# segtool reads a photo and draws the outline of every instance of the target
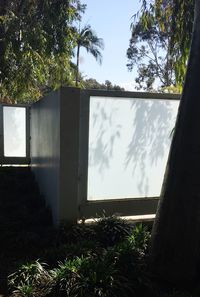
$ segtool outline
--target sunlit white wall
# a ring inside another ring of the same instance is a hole
[[[3,125],[4,133],[3,131],[4,139],[4,156],[7,157],[25,157],[26,155],[26,108],[21,107],[5,106],[3,108]]]
[[[120,198],[151,197],[159,196],[161,188],[172,136],[172,132],[175,125],[179,101],[175,100],[114,98],[102,97],[91,97],[90,103],[89,142],[88,193],[88,200]]]

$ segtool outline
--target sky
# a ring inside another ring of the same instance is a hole
[[[82,20],[81,25],[90,24],[99,37],[103,39],[105,47],[102,53],[103,57],[103,61],[101,65],[98,64],[95,59],[82,48],[80,55],[80,70],[85,78],[95,78],[98,82],[102,83],[108,80],[123,87],[127,90],[134,90],[134,82],[135,72],[129,72],[126,66],[127,62],[126,53],[131,35],[130,27],[133,15],[139,10],[140,6],[139,0],[126,0],[122,1],[118,0],[86,0],[81,2],[86,3],[87,8]]]

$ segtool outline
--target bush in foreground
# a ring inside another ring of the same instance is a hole
[[[66,296],[75,297],[163,297],[194,297],[199,296],[171,288],[165,284],[160,284],[151,278],[151,275],[148,269],[148,246],[150,234],[147,228],[141,224],[131,225],[121,219],[113,216],[108,218],[102,218],[95,223],[89,226],[84,224],[71,227],[62,226],[53,238],[54,242],[40,255],[40,259],[20,266],[18,270],[10,275],[8,279],[10,296],[15,297],[62,297]],[[43,260],[47,263],[43,265]]]

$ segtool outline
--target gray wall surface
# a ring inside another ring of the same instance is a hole
[[[56,225],[62,221],[71,223],[76,222],[78,218],[94,217],[97,213],[101,215],[104,209],[108,214],[117,213],[124,215],[139,215],[155,213],[159,194],[160,187],[155,193],[157,178],[159,174],[159,188],[162,182],[164,167],[162,162],[162,175],[158,169],[159,162],[158,157],[166,161],[170,140],[170,133],[174,125],[178,103],[171,100],[179,100],[178,95],[137,93],[110,91],[82,90],[74,88],[61,88],[60,90],[51,94],[31,106],[31,165],[40,189],[52,211],[54,221]],[[133,169],[139,166],[139,178],[143,181],[145,176],[148,172],[149,184],[149,192],[143,189],[141,194],[138,179],[133,185]],[[147,171],[143,169],[144,154],[152,158],[152,151],[157,159],[147,162]],[[125,167],[129,171],[127,175],[121,170]],[[119,183],[128,180],[128,185]],[[107,174],[102,182],[102,174]],[[156,168],[153,176],[153,164]],[[120,153],[122,155],[121,162],[119,157]],[[106,161],[103,168],[102,161]],[[152,102],[152,98],[158,99]],[[124,144],[125,148],[121,149]],[[139,117],[139,121],[135,120]],[[110,198],[107,200],[101,199]]]
[[[60,190],[59,186],[60,164],[60,92],[53,92],[48,96],[37,102],[32,105],[31,110],[31,121],[30,125],[31,143],[31,165],[37,181],[41,192],[44,196],[48,205],[49,205],[52,210],[53,218],[55,223],[58,224],[59,214],[59,196]]]
[[[80,89],[70,88],[61,88],[60,105],[60,210],[59,215],[60,221],[64,220],[70,222],[77,222],[78,214],[78,206],[79,184],[79,140],[80,118]]]
[[[72,88],[61,88],[58,92],[54,92],[41,100],[33,104],[31,108],[31,166],[34,173],[40,189],[52,211],[54,222],[56,225],[63,220],[71,222],[75,221],[77,218],[78,206],[77,208],[78,186],[78,175],[79,141],[79,114],[80,90]]]

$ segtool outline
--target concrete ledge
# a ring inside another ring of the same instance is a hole
[[[155,214],[151,214],[151,215],[132,216],[121,216],[120,218],[124,219],[129,224],[141,223],[145,223],[145,225],[147,225],[152,226],[155,218]],[[96,223],[99,219],[100,218],[94,218],[92,219],[88,219],[84,220],[84,224],[90,224],[88,225]],[[83,223],[83,221],[81,220],[79,220],[78,223]]]
[[[81,218],[87,219],[96,217],[100,217],[104,213],[108,216],[115,214],[123,217],[124,216],[132,216],[130,217],[136,216],[153,215],[155,215],[158,203],[159,198],[157,197],[153,197],[151,198],[137,198],[127,199],[107,200],[89,201],[79,206],[79,219],[83,219]]]

